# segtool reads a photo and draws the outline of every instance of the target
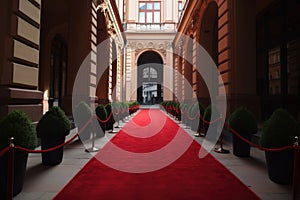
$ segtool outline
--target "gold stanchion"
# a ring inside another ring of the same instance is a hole
[[[230,153],[230,151],[226,149],[223,148],[223,132],[221,126],[220,128],[220,123],[218,123],[218,127],[220,132],[219,143],[220,143],[220,147],[216,148],[215,149],[214,151],[218,153],[226,154]],[[219,117],[222,118],[222,115]]]
[[[221,153],[226,154],[230,153],[230,151],[226,149],[223,148],[223,136],[221,131],[220,140],[219,138],[220,147],[216,148],[215,149],[214,151],[218,153]]]
[[[84,152],[95,152],[99,151],[99,148],[95,147],[95,140],[96,136],[95,125],[94,121],[92,121],[93,125],[92,123],[93,127],[92,140],[92,147],[84,150],[86,151]]]
[[[14,177],[14,150],[15,146],[14,143],[14,139],[12,136],[10,139],[9,151],[9,155],[8,170],[7,191],[7,198],[8,200],[12,200],[13,198],[13,193]]]
[[[300,152],[299,144],[299,140],[298,136],[295,136],[294,153],[294,163],[293,180],[293,200],[297,200],[299,199],[298,196],[299,196],[298,192],[299,182],[299,150]]]

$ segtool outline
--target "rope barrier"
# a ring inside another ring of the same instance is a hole
[[[193,120],[195,120],[198,116],[198,114],[197,114],[193,117],[192,117],[187,113],[186,115],[188,119],[192,121]]]
[[[226,128],[240,139],[245,142],[254,147],[259,149],[263,151],[276,152],[289,150],[294,148],[295,149],[299,149],[300,147],[300,146],[293,146],[293,145],[281,147],[279,148],[266,148],[256,144],[250,141],[245,138],[231,127],[226,121],[225,124]],[[186,115],[189,120],[193,120],[197,118],[195,117],[199,117],[205,124],[210,125],[215,123],[221,120],[223,118],[221,117],[220,117],[212,121],[209,121],[205,119],[204,118],[200,113],[199,111],[198,114],[193,117],[190,116],[187,111]]]
[[[96,116],[98,121],[101,123],[105,123],[104,124],[106,123],[111,119],[113,112],[110,112],[110,113],[106,120],[103,120],[101,119],[97,116]]]
[[[225,125],[228,129],[231,132],[243,141],[247,143],[252,146],[264,151],[275,152],[283,151],[295,148],[293,145],[281,147],[279,148],[266,148],[258,145],[248,140],[241,135],[236,131],[226,122],[225,121]],[[298,145],[297,149],[299,147]]]
[[[1,157],[6,153],[9,151],[9,147],[7,147],[3,149],[0,151],[0,157]]]
[[[116,112],[114,112],[116,110],[114,109],[111,110],[115,113],[113,114],[115,115],[119,115],[121,113],[121,109],[122,108],[118,107],[118,111]]]
[[[91,117],[85,124],[81,129],[81,130],[68,140],[65,142],[57,146],[49,148],[50,149],[42,150],[34,150],[26,148],[19,146],[15,146],[15,148],[29,153],[44,153],[53,151],[58,149],[70,143],[84,131],[91,122],[92,121],[94,117]]]

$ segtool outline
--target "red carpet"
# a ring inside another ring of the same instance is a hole
[[[96,156],[101,162],[95,158],[91,159],[85,166],[63,189],[55,198],[56,200],[81,199],[87,200],[102,199],[108,200],[112,199],[135,200],[140,200],[176,199],[180,200],[207,199],[250,200],[259,198],[242,183],[221,164],[210,155],[200,160],[198,156],[200,145],[196,142],[192,141],[190,136],[177,126],[178,125],[168,118],[159,110],[151,110],[151,119],[149,116],[149,110],[142,110],[139,114],[122,129]],[[160,163],[167,163],[170,157],[174,157],[183,150],[188,149],[176,161],[165,167],[161,168]],[[156,134],[152,136],[155,127],[164,127]],[[126,150],[122,152],[115,152],[118,148]],[[107,165],[124,170],[120,171],[107,166]],[[167,144],[171,147],[161,151]],[[141,173],[144,169],[152,172]],[[150,151],[154,156],[147,156]],[[138,172],[136,173],[129,173],[123,171]],[[159,169],[154,172],[150,169]],[[186,147],[191,142],[193,143]],[[144,137],[146,135],[151,137]]]

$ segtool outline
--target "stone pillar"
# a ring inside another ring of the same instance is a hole
[[[230,33],[228,44],[230,48],[231,56],[224,53],[220,53],[219,58],[219,63],[225,57],[229,57],[228,63],[230,66],[227,77],[223,73],[224,82],[228,82],[227,97],[229,113],[239,106],[246,106],[252,110],[258,117],[260,113],[259,99],[256,94],[256,18],[255,1],[248,0],[246,1],[232,0],[228,1],[229,13],[231,17],[229,23],[235,26],[228,26]],[[221,41],[219,43],[219,50],[226,48],[226,43]],[[224,63],[219,66],[220,71],[224,70]],[[219,26],[223,16],[228,15],[225,13],[220,17]],[[219,30],[219,37],[220,39],[220,34],[222,30]]]
[[[38,121],[42,114],[43,110],[42,106],[43,94],[39,89],[39,56],[40,34],[41,2],[37,0],[34,1],[24,0],[17,1],[5,0],[0,1],[0,23],[1,27],[0,40],[2,44],[0,47],[0,118],[1,118],[13,110],[23,110],[30,116],[33,121]],[[17,13],[24,13],[21,15]]]

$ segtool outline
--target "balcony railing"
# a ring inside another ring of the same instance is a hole
[[[143,31],[147,32],[158,31],[175,32],[177,29],[177,24],[175,23],[125,23],[127,24],[123,24],[124,30],[127,31]]]

